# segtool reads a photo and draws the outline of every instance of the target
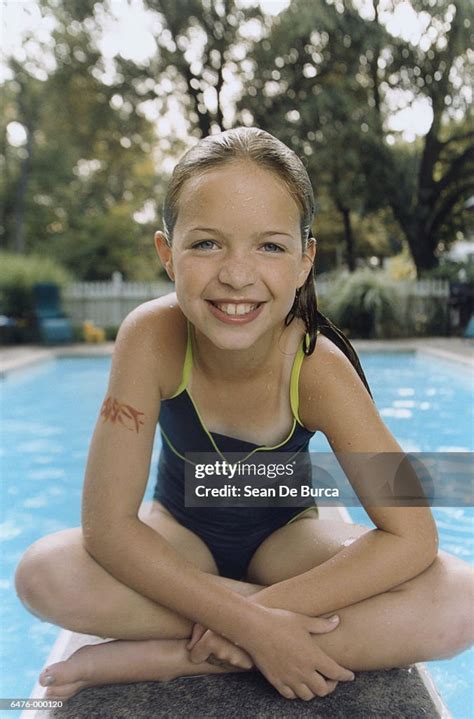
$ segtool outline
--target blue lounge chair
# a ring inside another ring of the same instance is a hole
[[[58,286],[52,283],[38,283],[33,287],[34,301],[34,307],[38,339],[44,343],[50,344],[72,342],[73,338],[73,332],[71,324],[69,320],[63,312],[61,308],[60,295]]]
[[[466,338],[474,338],[474,314],[471,314],[470,319],[464,331],[463,336]]]

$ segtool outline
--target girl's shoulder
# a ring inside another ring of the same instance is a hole
[[[319,332],[314,352],[304,359],[301,369],[299,387],[300,404],[299,414],[304,426],[313,431],[323,430],[330,415],[344,411],[344,406],[350,401],[369,405],[373,405],[372,400],[356,370],[349,359],[331,339]]]
[[[187,338],[187,322],[177,300],[175,292],[144,303],[135,308],[127,315],[122,323],[117,337],[116,348],[123,352],[129,352],[149,353],[156,365],[156,369],[160,384],[162,399],[171,396],[179,385],[186,350]]]

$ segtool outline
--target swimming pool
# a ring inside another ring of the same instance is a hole
[[[105,391],[110,360],[106,358],[68,358],[45,363],[8,375],[2,383],[2,436],[0,450],[2,485],[0,532],[2,555],[0,582],[0,625],[2,636],[0,651],[0,697],[28,697],[58,633],[58,627],[39,621],[27,612],[16,597],[13,582],[15,568],[26,547],[45,534],[80,524],[80,504],[84,468],[91,434]],[[387,424],[405,451],[473,451],[472,429],[474,425],[472,373],[463,366],[412,353],[360,353],[361,359],[379,409]],[[455,719],[467,719],[466,710],[472,698],[470,691],[474,654],[472,650],[452,660],[429,663],[428,668]],[[435,513],[440,531],[442,547],[474,564],[472,508],[436,508]],[[159,438],[153,452],[152,472],[144,499],[152,499]],[[325,437],[316,435],[310,447],[315,451],[327,451]],[[364,511],[350,508],[353,521],[364,521]],[[20,713],[8,712],[11,719]]]

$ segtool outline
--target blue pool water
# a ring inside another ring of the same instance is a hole
[[[57,627],[40,621],[27,612],[15,595],[13,581],[14,570],[25,549],[38,538],[53,532],[80,524],[80,504],[84,470],[90,438],[105,391],[110,359],[71,359],[50,362],[7,376],[0,385],[2,435],[0,444],[1,496],[0,537],[2,558],[0,580],[0,697],[28,697],[58,633]],[[474,407],[472,374],[464,367],[424,355],[361,353],[361,359],[379,409],[386,423],[405,451],[473,451]],[[455,719],[471,718],[473,650],[449,661],[428,663],[428,668]],[[474,510],[464,508],[436,508],[434,512],[438,523],[442,548],[474,564],[473,525]],[[152,497],[159,440],[157,436],[145,499]],[[325,437],[316,435],[310,447],[315,451],[328,451]],[[351,508],[352,521],[370,523],[363,510]],[[7,712],[10,719],[19,716],[19,712]]]

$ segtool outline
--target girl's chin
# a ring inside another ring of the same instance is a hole
[[[249,333],[241,333],[238,337],[237,335],[231,336],[224,336],[224,334],[220,332],[206,332],[205,334],[211,342],[217,349],[225,351],[233,351],[249,349],[258,341],[258,337],[250,336]]]
[[[212,344],[218,349],[224,351],[240,351],[252,348],[262,337],[266,330],[249,325],[244,325],[233,327],[226,326],[220,327],[210,326],[207,324],[201,330]]]

